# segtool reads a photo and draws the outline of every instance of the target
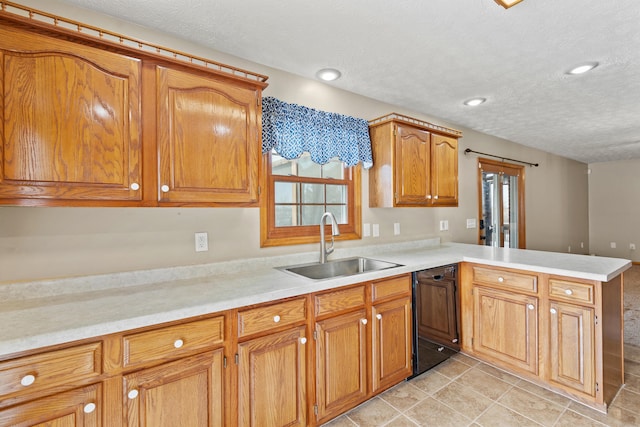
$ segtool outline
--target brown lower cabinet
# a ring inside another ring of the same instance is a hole
[[[27,353],[0,360],[0,427],[44,425],[53,426],[107,426],[121,427],[144,426],[312,426],[322,424],[403,380],[411,375],[411,274],[388,278],[165,324],[152,326]]]

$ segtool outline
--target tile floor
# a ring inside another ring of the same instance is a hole
[[[422,375],[400,384],[325,425],[329,427],[380,426],[396,427],[435,426],[442,427],[537,426],[561,427],[622,426],[640,426],[640,347],[626,346],[625,351],[626,362],[625,366],[626,382],[609,409],[608,414],[604,414],[464,355],[459,354]]]

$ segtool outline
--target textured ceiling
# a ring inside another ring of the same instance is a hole
[[[320,68],[335,67],[342,71],[342,78],[330,84],[352,92],[397,105],[519,143],[587,163],[636,158],[640,158],[640,0],[525,0],[507,11],[491,0],[195,0],[63,0],[67,3],[95,10],[162,31],[259,63],[309,78]],[[574,65],[595,60],[601,65],[585,75],[571,76],[564,73]],[[486,97],[488,102],[476,108],[464,106],[461,102],[472,97]]]

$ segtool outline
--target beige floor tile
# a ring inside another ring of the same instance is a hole
[[[415,422],[420,426],[447,427],[467,427],[472,421],[453,409],[430,397],[423,401],[408,410],[405,415]]]
[[[614,400],[611,406],[614,407],[618,407],[635,413],[640,415],[640,393],[629,390],[625,387],[618,394]]]
[[[627,344],[625,344],[624,349],[624,356],[626,360],[631,360],[640,363],[640,347],[635,346]]]
[[[329,422],[322,425],[322,427],[356,427],[356,424],[350,420],[347,416],[348,415],[343,415],[337,418],[336,418]]]
[[[418,425],[403,415],[401,415],[384,426],[387,427],[417,427]]]
[[[474,366],[481,362],[480,361],[464,354],[462,353],[458,353],[454,355],[451,358],[455,360],[466,364],[473,367]]]
[[[541,425],[501,405],[496,403],[487,410],[477,421],[477,423],[484,427],[539,427]]]
[[[422,390],[410,382],[404,382],[383,393],[380,397],[396,409],[403,411],[414,405],[420,401],[423,400],[429,396],[426,392]]]
[[[564,407],[568,406],[571,400],[555,392],[546,389],[535,384],[525,380],[522,380],[516,384],[516,386],[538,396],[542,397]]]
[[[520,381],[520,378],[511,374],[507,372],[496,368],[485,363],[480,362],[476,367],[478,369],[500,379],[501,380],[511,384],[514,384]]]
[[[615,427],[635,427],[640,426],[640,416],[624,409],[617,407],[610,407],[606,414],[603,413],[573,401],[569,406],[568,410],[572,410],[587,417],[600,422],[608,426]]]
[[[603,427],[606,425],[599,422],[575,412],[570,410],[566,410],[560,417],[554,427]]]
[[[638,376],[640,376],[640,362],[638,362],[630,360],[625,360],[625,374],[630,374]]]
[[[348,417],[356,424],[360,426],[382,426],[400,414],[400,412],[378,397],[376,397],[363,404],[348,413]]]
[[[432,394],[434,393],[451,382],[451,379],[435,371],[431,370],[423,374],[410,380],[409,383],[417,387],[428,394]]]
[[[469,370],[454,381],[469,388],[470,388],[487,397],[493,400],[496,400],[512,387],[512,385],[497,378],[481,370],[477,366],[470,370]]]
[[[635,392],[640,393],[640,376],[628,374],[625,373],[625,389],[630,391],[634,391]]]
[[[526,391],[517,387],[514,387],[503,395],[498,402],[510,409],[545,426],[552,426],[560,416],[564,409],[563,407]]]
[[[452,379],[459,376],[471,368],[470,366],[466,364],[450,358],[433,368],[432,370]]]
[[[494,403],[494,401],[456,382],[453,382],[433,395],[434,398],[466,416],[472,420],[476,418]]]

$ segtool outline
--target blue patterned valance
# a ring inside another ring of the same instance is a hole
[[[273,148],[280,155],[287,159],[296,159],[304,152],[309,152],[312,160],[319,164],[325,164],[332,158],[337,157],[347,165],[352,166],[361,161],[366,169],[373,165],[372,159],[371,144],[368,131],[368,124],[366,120],[329,112],[325,112],[294,104],[286,103],[272,97],[265,97],[262,101],[262,153],[270,152]]]

